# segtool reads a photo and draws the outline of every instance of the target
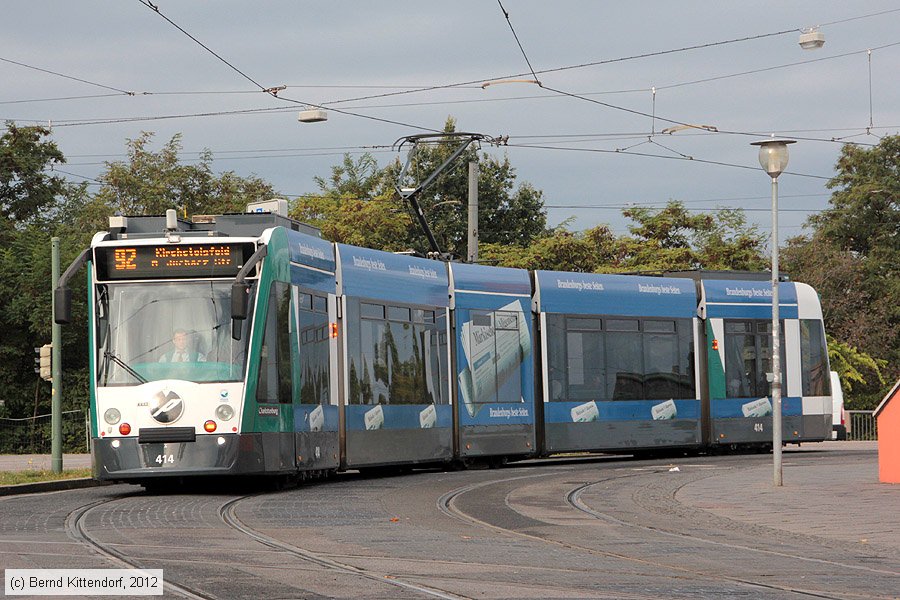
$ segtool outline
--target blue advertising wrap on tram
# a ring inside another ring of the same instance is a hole
[[[324,240],[294,231],[288,230],[287,234],[291,265],[291,280],[293,284],[310,288],[329,293],[335,293],[335,268],[334,245]]]
[[[706,308],[706,317],[713,318],[766,319],[772,316],[772,288],[770,282],[759,281],[711,280],[702,280],[704,293],[703,298]],[[779,285],[779,311],[781,319],[794,319],[798,317],[798,303],[795,283],[782,281]]]
[[[744,407],[748,404],[754,401],[747,398],[713,398],[711,404],[710,409],[710,413],[713,419],[732,418],[744,418],[748,416],[744,412]],[[788,397],[782,397],[782,416],[802,416],[802,398],[798,397]],[[771,416],[771,403],[767,413],[754,416]],[[768,398],[763,397],[759,400],[767,400]]]
[[[606,315],[638,315],[648,317],[677,317],[684,318],[696,316],[696,294],[694,281],[685,279],[618,275],[535,271],[539,293],[539,311],[549,313]]]
[[[584,274],[537,271],[537,308],[548,315],[548,328],[551,318],[559,320],[562,315],[617,317],[693,320],[696,316],[697,299],[695,283],[688,279],[616,275],[610,274]],[[558,398],[544,402],[544,415],[546,423],[585,423],[593,421],[639,421],[700,420],[700,401],[693,394],[683,398],[676,392],[664,397],[616,399],[602,396],[599,390],[593,399],[589,396],[579,400]],[[653,382],[678,389],[683,383],[686,364],[679,364],[680,374],[652,373]],[[626,372],[615,373],[616,381],[624,384],[632,380],[643,387],[645,374]],[[626,335],[644,336],[642,324],[640,333],[636,323],[634,333]],[[597,329],[597,335],[616,335]],[[550,386],[554,386],[552,374]]]
[[[535,422],[533,372],[532,316],[530,310],[530,279],[528,271],[475,265],[451,264],[455,313],[457,370],[456,374],[459,421],[461,426],[484,425],[529,425]]]
[[[391,405],[387,404],[359,405],[345,405],[346,428],[350,430],[405,429],[452,428],[452,407],[448,405],[427,404],[423,405]]]
[[[666,419],[700,419],[700,401],[695,399],[674,399],[672,400],[600,400],[580,402],[548,402],[544,404],[545,419],[549,422],[558,423],[568,423],[576,420],[573,414],[580,414],[587,415],[585,421],[631,421],[635,420],[650,421],[663,419],[654,419],[653,407],[663,405],[671,402],[674,408],[669,410]],[[594,404],[596,410],[589,408],[590,403]]]
[[[440,307],[448,307],[448,279],[445,263],[406,255],[401,255],[341,244],[336,244],[340,262],[340,284],[342,288],[340,293],[347,296],[391,300],[404,303]]]

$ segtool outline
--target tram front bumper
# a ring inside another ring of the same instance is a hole
[[[251,474],[263,471],[263,458],[261,445],[257,437],[252,435],[230,434],[216,435],[197,435],[195,442],[139,443],[137,437],[117,438],[95,438],[92,442],[92,457],[94,478],[103,481],[113,481],[171,477]]]

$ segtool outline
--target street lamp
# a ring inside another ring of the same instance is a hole
[[[751,143],[759,147],[759,163],[772,180],[772,242],[772,330],[771,334],[772,368],[772,380],[771,384],[772,400],[773,427],[774,486],[783,486],[782,467],[782,403],[780,351],[780,336],[778,286],[779,279],[778,230],[778,186],[777,179],[787,166],[789,157],[787,145],[796,142],[793,140],[771,139]]]

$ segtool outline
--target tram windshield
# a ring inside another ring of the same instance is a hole
[[[164,379],[175,379],[199,382],[239,381],[243,379],[246,356],[248,319],[241,322],[244,329],[240,341],[233,339],[231,333],[230,281],[103,284],[97,287],[97,376],[99,386],[134,385]]]

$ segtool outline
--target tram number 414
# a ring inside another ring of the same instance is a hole
[[[166,464],[172,464],[176,461],[173,454],[160,454],[156,456],[155,461],[156,463],[161,465]]]
[[[754,424],[753,428],[754,432],[762,432],[764,431],[763,424],[761,423],[754,423]]]

